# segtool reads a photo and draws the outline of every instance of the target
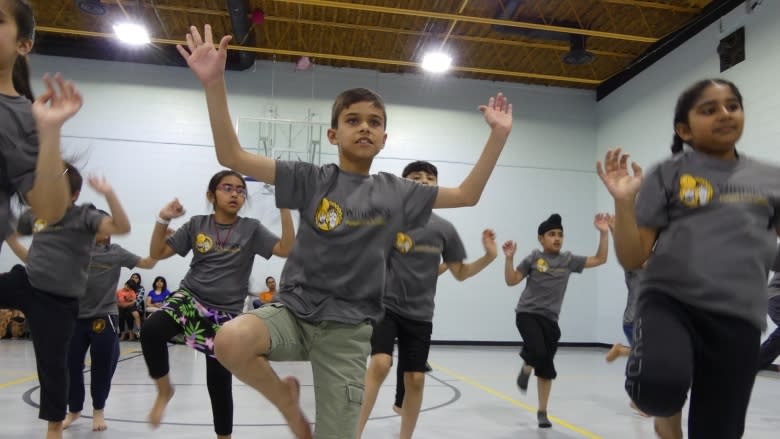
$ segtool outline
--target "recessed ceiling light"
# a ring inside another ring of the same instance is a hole
[[[450,69],[452,61],[452,58],[447,54],[440,52],[430,52],[423,57],[422,64],[422,68],[427,71],[434,73],[441,73]]]
[[[150,38],[147,29],[139,24],[131,23],[122,23],[112,26],[115,32],[120,41],[130,45],[134,45],[138,46],[148,44],[150,43]]]

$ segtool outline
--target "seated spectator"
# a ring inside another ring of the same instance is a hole
[[[127,340],[134,341],[137,337],[137,332],[140,328],[141,323],[139,311],[137,307],[136,300],[138,295],[136,291],[138,285],[131,279],[126,282],[124,287],[117,291],[117,300],[120,335],[120,341]]]
[[[171,293],[167,288],[167,282],[165,278],[161,276],[157,276],[154,280],[153,285],[153,289],[148,293],[145,301],[146,307],[145,312],[149,314],[162,308],[165,301]]]
[[[276,288],[276,282],[274,277],[270,276],[266,278],[266,282],[267,290],[260,293],[258,299],[253,300],[253,306],[255,309],[272,302],[279,302],[278,295]]]

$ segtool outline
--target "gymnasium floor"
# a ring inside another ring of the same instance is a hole
[[[533,379],[527,395],[521,395],[515,387],[515,379],[520,363],[516,348],[434,347],[429,358],[435,370],[427,377],[423,409],[415,435],[418,439],[603,438],[654,438],[651,421],[635,414],[628,406],[628,400],[622,389],[623,359],[608,366],[604,361],[605,349],[561,348],[555,358],[559,375],[553,387],[549,412],[554,424],[552,430],[537,430],[535,415],[536,389]],[[107,432],[95,433],[91,432],[91,418],[82,418],[66,431],[65,438],[127,439],[132,438],[214,438],[205,383],[205,363],[201,355],[183,346],[171,346],[172,377],[177,386],[177,393],[169,406],[164,425],[154,432],[144,422],[148,408],[154,397],[154,388],[146,373],[138,342],[122,342],[122,354],[106,410],[109,426]],[[33,374],[35,369],[32,345],[29,341],[2,340],[0,344],[0,438],[43,438],[46,424],[37,420],[38,383]],[[234,381],[235,417],[234,439],[254,438],[273,439],[291,437],[279,414],[261,396],[238,381]],[[780,373],[761,373],[756,380],[744,438],[755,439],[776,439],[780,428]],[[398,437],[401,419],[392,412],[395,375],[392,371],[379,396],[376,407],[363,437],[369,439],[389,439]],[[293,374],[300,377],[302,385],[302,404],[311,420],[315,416],[309,363],[274,363],[280,375]],[[92,415],[88,391],[84,415]]]

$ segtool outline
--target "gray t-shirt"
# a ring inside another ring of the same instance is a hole
[[[367,320],[378,321],[383,313],[382,299],[385,283],[387,260],[397,232],[423,226],[428,222],[438,189],[385,173],[366,176],[342,171],[335,165],[316,166],[308,163],[276,161],[276,200],[278,208],[299,209],[301,219],[295,243],[286,263],[280,281],[280,299],[297,317],[310,322],[332,321],[350,324],[356,324]]]
[[[624,324],[633,324],[637,309],[641,278],[643,270],[641,269],[626,271],[625,274],[625,281],[628,291],[627,304],[624,312],[623,321]]]
[[[639,226],[658,230],[658,238],[647,265],[642,283],[642,291],[659,290],[684,303],[708,311],[742,318],[762,329],[766,327],[767,298],[766,281],[777,251],[777,228],[780,224],[780,168],[742,157],[734,161],[719,160],[694,151],[686,151],[664,161],[651,170],[644,178],[637,201],[637,222]]]
[[[771,279],[768,288],[768,297],[771,298],[780,295],[780,272],[776,272]]]
[[[79,301],[79,311],[78,318],[83,319],[92,318],[109,314],[117,314],[116,293],[122,266],[133,270],[141,258],[116,244],[106,245],[94,245],[91,255],[86,293]]]
[[[94,246],[95,235],[104,216],[92,204],[71,206],[60,221],[50,225],[42,220],[36,220],[28,209],[21,217],[17,229],[21,235],[33,235],[26,266],[30,283],[33,287],[53,294],[71,298],[82,298],[86,291],[91,250]]]
[[[231,225],[216,224],[213,215],[199,215],[192,218],[167,239],[167,244],[178,254],[185,257],[192,249],[193,255],[189,269],[180,285],[191,292],[201,303],[210,308],[238,315],[242,311],[245,298],[249,289],[249,279],[256,254],[268,259],[272,256],[273,247],[280,239],[256,219],[240,217]]]
[[[13,230],[11,217],[10,200],[13,193],[25,194],[33,187],[39,144],[36,125],[32,115],[31,102],[24,97],[20,96],[14,97],[0,94],[0,239],[4,239]]]
[[[584,270],[587,257],[574,255],[570,252],[562,252],[558,254],[545,253],[539,250],[535,250],[517,266],[516,270],[523,275],[526,280],[526,286],[520,297],[515,311],[542,315],[554,321],[558,320],[564,295],[567,288],[569,277],[572,272],[580,273]]]
[[[442,258],[445,263],[462,262],[466,257],[464,246],[454,226],[448,221],[433,213],[425,227],[397,233],[394,245],[389,258],[384,300],[384,305],[390,310],[408,319],[430,322],[433,318],[434,308],[434,299],[438,277],[438,268]]]

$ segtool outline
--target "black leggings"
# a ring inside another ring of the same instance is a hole
[[[8,308],[17,309],[23,312],[30,327],[40,385],[40,399],[39,418],[51,422],[63,421],[66,415],[68,392],[68,353],[78,311],[78,300],[55,295],[35,288],[30,285],[25,268],[20,265],[15,265],[10,272],[0,274],[0,308]]]
[[[154,379],[159,379],[169,374],[169,359],[167,343],[172,338],[183,331],[181,326],[162,310],[151,315],[145,322],[142,329],[141,342],[143,353],[150,375]],[[207,386],[211,402],[213,416],[214,430],[217,435],[231,435],[233,426],[232,374],[214,358],[206,355],[207,375]]]
[[[682,410],[689,388],[691,393],[688,421],[688,439],[739,439],[743,434],[747,409],[758,364],[760,330],[743,319],[702,310],[682,303],[659,291],[648,290],[642,292],[634,332],[634,344],[627,364],[625,387],[630,397],[642,411],[653,416],[669,417]]]
[[[132,314],[134,312],[139,312],[135,306],[124,308],[118,308],[119,332],[129,331],[132,332],[135,324],[135,320]]]
[[[87,349],[90,349],[91,363],[90,372],[91,378],[90,391],[94,410],[103,410],[110,391],[111,381],[117,365],[119,354],[119,344],[117,334],[117,317],[113,315],[106,315],[101,317],[77,320],[69,351],[69,364],[70,388],[68,402],[70,412],[76,413],[82,411],[85,398],[84,374],[83,370]]]

